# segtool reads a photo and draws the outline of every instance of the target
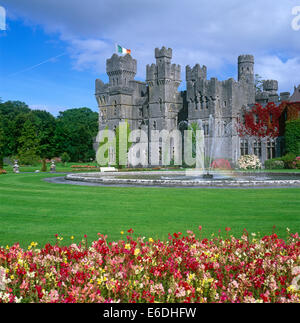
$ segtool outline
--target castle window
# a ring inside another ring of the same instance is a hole
[[[143,109],[141,108],[139,108],[139,116],[142,117],[143,115]]]
[[[162,99],[160,97],[159,102],[160,108],[160,112],[164,112],[163,111]]]
[[[261,141],[259,140],[255,140],[253,143],[253,151],[254,155],[258,156],[257,157],[261,158],[262,153],[261,146]]]
[[[117,114],[117,103],[118,102],[114,101],[113,106],[113,113],[115,117]]]
[[[228,106],[227,105],[227,101],[224,101],[224,107]]]
[[[244,139],[241,139],[240,144],[240,150],[241,156],[248,155],[248,141]]]
[[[157,128],[157,122],[155,120],[153,123],[153,129],[156,130]]]
[[[267,141],[267,159],[270,159],[275,158],[275,143],[274,139],[270,139],[268,140]]]
[[[204,135],[207,136],[209,135],[209,125],[208,124],[204,124],[203,129],[204,127],[203,131],[204,129]]]

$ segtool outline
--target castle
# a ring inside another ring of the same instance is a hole
[[[156,62],[146,67],[146,82],[141,82],[134,79],[137,71],[137,61],[128,54],[121,56],[114,54],[106,63],[106,71],[109,78],[109,84],[104,84],[100,79],[96,79],[96,91],[95,95],[99,106],[99,130],[108,129],[115,130],[121,122],[128,121],[131,130],[140,129],[148,132],[152,130],[170,130],[182,128],[186,125],[196,122],[204,129],[205,143],[205,149],[209,152],[213,127],[214,134],[221,142],[218,149],[215,153],[215,158],[226,158],[234,164],[241,155],[254,153],[258,155],[262,161],[280,154],[280,144],[275,140],[258,142],[251,139],[240,139],[234,125],[245,109],[257,102],[263,104],[270,102],[278,102],[289,99],[290,93],[277,94],[278,82],[274,80],[264,81],[263,91],[256,93],[255,86],[254,59],[253,55],[242,55],[238,57],[238,81],[231,78],[222,82],[215,78],[207,79],[207,67],[197,64],[193,67],[186,66],[186,91],[177,91],[181,81],[181,65],[171,64],[172,54],[172,48],[155,48],[155,56]]]

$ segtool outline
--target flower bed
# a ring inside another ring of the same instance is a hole
[[[0,175],[7,174],[6,170],[2,169],[0,169]]]
[[[88,246],[86,237],[81,243],[68,246],[59,246],[62,238],[58,237],[55,245],[48,244],[42,249],[37,249],[37,243],[32,242],[28,249],[23,251],[18,244],[0,249],[0,302],[161,302],[300,302],[299,288],[295,285],[300,273],[300,239],[298,234],[290,235],[287,241],[279,239],[276,234],[257,239],[245,231],[240,240],[229,235],[230,228],[226,228],[228,238],[224,239],[217,237],[209,239],[196,238],[195,234],[189,231],[186,237],[179,232],[169,236],[168,241],[162,241],[142,238],[132,239],[133,229],[128,230],[129,234],[125,240],[109,243],[104,236],[99,234],[99,239]]]

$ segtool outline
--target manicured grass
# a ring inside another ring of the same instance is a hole
[[[71,244],[70,236],[75,236],[75,242],[79,242],[86,233],[89,241],[96,239],[98,232],[108,235],[109,240],[117,240],[121,238],[120,232],[133,228],[136,235],[155,238],[167,239],[169,233],[190,230],[198,231],[198,226],[202,224],[203,230],[202,236],[208,236],[213,233],[217,234],[220,228],[225,235],[225,227],[231,227],[234,235],[240,236],[244,228],[251,232],[266,234],[272,233],[272,226],[276,226],[275,231],[283,238],[287,237],[285,231],[288,226],[293,232],[299,232],[300,224],[300,189],[296,188],[286,189],[203,189],[151,188],[91,187],[55,184],[46,183],[43,178],[58,175],[42,174],[14,174],[0,175],[0,246],[19,242],[25,248],[31,241],[36,241],[43,245],[48,242],[54,243],[54,234],[63,235],[65,244]]]

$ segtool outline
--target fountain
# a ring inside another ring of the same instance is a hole
[[[217,133],[215,118],[211,114],[209,117],[207,127],[208,125],[207,133],[208,137],[204,138],[204,126],[202,120],[198,120],[197,122],[191,124],[186,121],[181,121],[179,124],[179,129],[184,125],[193,132],[194,139],[196,136],[196,131],[199,130],[202,132],[201,136],[203,136],[202,141],[201,139],[197,146],[193,145],[193,154],[196,154],[196,169],[192,171],[188,171],[189,176],[193,171],[196,176],[196,172],[200,173],[204,179],[211,179],[215,176],[212,173],[212,164],[216,156],[223,144],[225,137],[229,135],[232,130],[232,122],[228,123],[221,133]],[[205,140],[206,142],[206,149],[205,146]]]

